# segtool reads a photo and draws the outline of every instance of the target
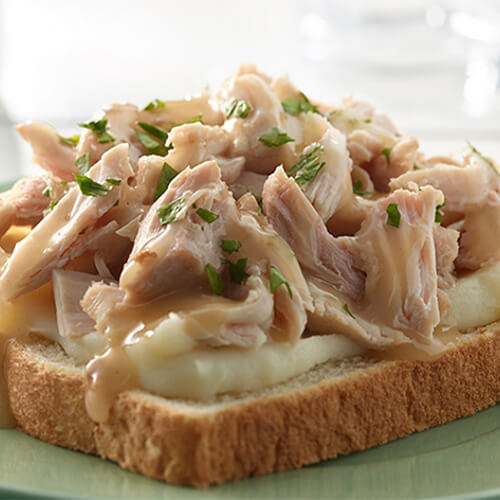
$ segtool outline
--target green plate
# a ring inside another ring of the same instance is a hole
[[[370,450],[296,470],[226,484],[202,490],[168,485],[123,470],[111,462],[46,444],[14,430],[0,430],[0,498],[38,498],[163,499],[263,499],[267,498],[286,499],[294,498],[301,499],[370,498],[375,499],[411,498],[500,498],[500,405],[481,412],[474,416],[419,433]]]

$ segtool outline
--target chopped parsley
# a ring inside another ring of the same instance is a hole
[[[287,98],[282,101],[281,102],[284,111],[289,114],[295,116],[299,115],[300,113],[311,112],[319,113],[317,106],[312,104],[304,93],[300,92],[302,99],[297,99]]]
[[[250,112],[251,108],[249,104],[246,100],[239,100],[235,99],[229,103],[230,104],[226,107],[226,111],[225,115],[227,120],[233,115],[239,118],[246,118]]]
[[[165,106],[165,102],[161,100],[157,99],[155,99],[149,103],[145,106],[143,110],[145,111],[149,111],[158,109],[166,107]]]
[[[496,175],[500,176],[500,172],[499,171],[491,160],[485,156],[474,147],[470,142],[471,141],[467,141],[468,146],[471,148],[472,152],[478,156],[491,167],[496,174]]]
[[[242,244],[239,240],[221,240],[221,241],[220,245],[223,251],[230,254],[236,252],[241,248]]]
[[[237,263],[234,263],[227,259],[224,258],[220,260],[222,264],[229,264],[230,279],[232,283],[241,284],[243,280],[250,276],[246,271],[247,258],[238,259]]]
[[[249,104],[246,100],[240,100],[237,105],[234,111],[234,113],[238,118],[242,118],[243,119],[247,117],[251,110],[251,108]]]
[[[420,167],[416,164],[413,165],[413,170],[420,170],[421,167]]]
[[[165,130],[152,124],[144,122],[138,122],[138,125],[152,136],[160,140],[162,144],[166,144],[165,143],[168,138],[168,132]]]
[[[73,176],[74,176],[82,194],[89,196],[106,196],[112,188],[103,184],[101,184],[86,176],[74,173]]]
[[[295,140],[287,134],[276,127],[272,127],[259,137],[258,140],[265,145],[269,147],[275,147],[280,146],[289,142],[293,142]]]
[[[95,133],[98,137],[98,143],[105,143],[114,142],[116,139],[107,132],[108,128],[107,124],[109,120],[105,119],[95,121],[90,121],[86,123],[79,123],[78,125],[81,127],[86,128],[90,130]]]
[[[263,214],[263,202],[262,198],[257,196],[254,193],[254,196],[256,199],[258,206],[258,210],[257,215],[259,215],[259,216]]]
[[[54,201],[53,201],[49,204],[48,208],[49,210],[53,210],[58,203],[60,201],[58,200]]]
[[[362,190],[362,181],[360,180],[353,184],[353,193],[359,195],[370,195],[374,193],[370,191],[366,191]]]
[[[233,114],[235,110],[238,103],[238,99],[234,99],[226,106],[225,111],[225,115],[226,119],[229,119]]]
[[[390,165],[390,155],[392,151],[393,148],[392,147],[390,148],[385,148],[381,151],[381,155],[385,156],[387,161],[387,165]]]
[[[257,203],[258,207],[257,215],[259,215],[259,216],[263,214],[263,202],[261,197],[260,197],[249,189],[247,187],[246,192],[246,193],[250,193],[255,199]]]
[[[156,201],[167,189],[172,180],[178,175],[178,172],[169,165],[168,163],[164,162],[162,168],[161,174],[153,196],[153,201]]]
[[[75,146],[78,144],[80,137],[80,135],[78,134],[74,134],[74,135],[67,137],[59,136],[60,141],[71,146]]]
[[[206,264],[204,270],[208,280],[209,285],[214,294],[221,295],[225,289],[226,285],[221,277],[217,272],[214,267],[210,264]]]
[[[440,223],[442,223],[442,214],[440,211],[446,204],[446,196],[442,204],[438,204],[436,207],[435,212],[435,222]]]
[[[320,156],[324,150],[323,146],[319,143],[314,143],[309,146],[309,152],[301,155],[299,161],[288,170],[287,174],[290,175],[296,172],[295,182],[300,185],[305,184],[315,178],[315,177],[325,164],[325,162],[320,162],[319,160]]]
[[[190,124],[199,122],[200,124],[204,125],[204,124],[201,113],[200,115],[196,115],[196,116],[190,119],[183,122],[181,122],[172,126],[172,128],[184,125],[186,124]]]
[[[42,191],[42,195],[48,198],[50,197],[51,190],[50,186],[48,186]]]
[[[204,124],[201,113],[200,115],[196,115],[196,116],[182,123],[183,124],[188,124],[200,122],[202,125]]]
[[[150,154],[155,154],[161,156],[165,156],[168,152],[167,146],[166,147],[150,137],[149,135],[139,130],[136,130],[136,133],[140,142]]]
[[[259,216],[263,214],[263,202],[262,198],[258,196],[253,192],[250,190],[248,189],[245,191],[253,195],[257,203],[258,207],[257,215],[259,215]]]
[[[292,298],[292,291],[290,286],[278,269],[274,265],[270,265],[270,290],[273,294],[277,288],[282,285],[285,285],[288,291],[290,298]]]
[[[75,160],[74,164],[77,168],[79,171],[81,175],[85,175],[88,171],[90,168],[90,153],[88,152],[86,153]]]
[[[177,217],[184,206],[185,198],[181,197],[165,205],[160,206],[157,210],[157,214],[159,218],[161,225],[166,225],[176,220]]]
[[[362,121],[364,121],[364,123],[369,124],[373,121],[370,119],[366,119]]]
[[[111,178],[107,178],[106,181],[107,183],[115,186],[119,186],[121,183],[121,179]]]
[[[219,218],[219,215],[206,209],[199,207],[196,211],[197,215],[209,224],[213,222]]]
[[[347,303],[346,302],[343,306],[344,311],[351,317],[354,319],[355,319],[354,315],[351,312]]]
[[[398,207],[396,203],[391,203],[386,207],[386,212],[388,215],[386,222],[387,224],[392,226],[398,228],[400,224],[401,215],[398,209]]]
[[[63,180],[62,181],[61,179],[60,184],[64,186],[67,185],[67,181]]]

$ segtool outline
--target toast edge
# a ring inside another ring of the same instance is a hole
[[[434,362],[402,361],[382,362],[343,378],[337,378],[291,391],[231,405],[210,413],[182,411],[138,392],[124,392],[117,398],[107,422],[98,424],[90,420],[84,407],[85,380],[82,371],[62,366],[34,355],[16,341],[10,343],[5,360],[10,404],[19,429],[46,442],[107,458],[130,470],[171,483],[202,487],[227,481],[296,468],[322,460],[365,449],[472,414],[500,401],[500,323],[479,330]]]

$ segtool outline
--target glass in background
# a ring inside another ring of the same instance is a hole
[[[500,125],[499,63],[500,59],[500,3],[493,0],[434,1],[424,0],[408,0],[403,2],[358,0],[345,1],[313,0],[304,8],[301,24],[304,54],[309,67],[321,67],[321,75],[316,82],[329,82],[332,86],[328,90],[316,84],[319,93],[348,94],[354,89],[359,89],[387,113],[399,117],[402,127],[417,135],[429,133],[453,136],[499,137]]]

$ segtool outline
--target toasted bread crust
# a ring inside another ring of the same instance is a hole
[[[19,428],[25,432],[53,444],[97,454],[150,477],[174,483],[202,487],[210,484],[290,469],[378,445],[474,413],[500,400],[500,327],[498,323],[470,335],[436,361],[382,361],[343,377],[335,377],[316,384],[259,398],[248,398],[212,411],[187,411],[169,404],[168,400],[133,391],[122,393],[115,402],[108,421],[98,424],[91,421],[86,412],[84,401],[85,381],[82,370],[58,365],[35,355],[19,342],[11,342],[7,354],[8,391],[11,407]]]

